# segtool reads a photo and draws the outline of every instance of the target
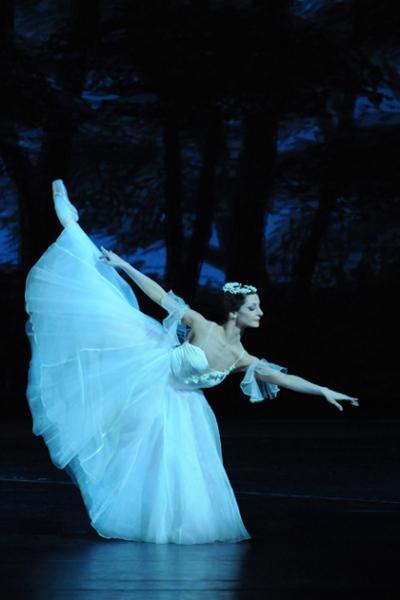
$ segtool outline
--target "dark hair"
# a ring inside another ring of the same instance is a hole
[[[224,321],[228,320],[229,317],[229,313],[238,311],[245,301],[246,295],[238,293],[234,294],[227,292],[221,292],[222,296],[222,305],[223,309]]]
[[[238,311],[245,301],[248,294],[234,294],[220,290],[200,289],[196,297],[197,302],[201,309],[208,318],[215,321],[221,325],[225,323],[229,318],[229,313]]]

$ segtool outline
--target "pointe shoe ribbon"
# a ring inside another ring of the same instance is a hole
[[[59,179],[52,182],[52,189],[54,205],[57,216],[63,226],[66,227],[72,223],[78,221],[79,215],[77,210],[69,200],[66,189],[62,180]]]

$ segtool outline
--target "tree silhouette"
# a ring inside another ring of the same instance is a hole
[[[2,119],[1,153],[18,195],[23,263],[27,268],[59,231],[52,211],[49,184],[52,177],[74,178],[79,145],[89,147],[90,155],[79,154],[82,175],[98,164],[101,172],[118,172],[113,190],[111,182],[94,194],[96,205],[86,207],[91,222],[104,228],[106,211],[116,221],[113,232],[124,244],[156,241],[164,214],[167,262],[165,279],[192,298],[197,288],[201,266],[207,258],[232,278],[252,279],[262,288],[273,283],[267,275],[274,260],[271,239],[265,237],[265,221],[274,211],[275,195],[295,172],[303,184],[287,186],[297,198],[287,197],[287,207],[309,195],[307,189],[318,189],[316,211],[303,230],[295,227],[288,242],[298,255],[284,251],[295,293],[310,290],[327,236],[340,206],[339,198],[346,197],[346,210],[360,210],[359,195],[372,195],[363,183],[368,178],[368,162],[374,154],[371,139],[385,148],[397,143],[398,131],[394,122],[389,133],[385,120],[367,125],[354,118],[362,99],[378,107],[399,91],[396,70],[396,16],[390,2],[324,2],[312,10],[306,3],[293,10],[291,2],[120,2],[108,8],[94,0],[86,3],[72,2],[63,9],[62,27],[49,7],[47,14],[51,35],[27,51],[14,27],[15,1],[2,3],[2,41],[6,107]],[[282,124],[312,118],[319,128],[318,144],[304,144],[289,154],[280,150]],[[121,171],[120,154],[112,140],[120,119],[129,119],[131,132],[140,126],[145,133],[140,147],[127,142],[125,156],[132,155]],[[147,159],[156,191],[154,199],[140,205],[140,214],[129,203],[133,190],[143,189],[136,176],[138,165]],[[396,198],[397,176],[387,153],[377,175],[387,197]],[[232,160],[226,150],[226,125],[232,118],[239,122],[240,158]],[[21,125],[41,131],[40,148],[34,161],[25,149]],[[201,149],[198,168],[182,163],[190,139]],[[217,222],[223,246],[209,249],[210,231]],[[97,129],[105,144],[103,149],[87,142]],[[35,7],[27,3],[22,10],[34,20]],[[353,170],[344,159],[352,150],[360,155],[352,160]],[[124,212],[135,215],[122,225]],[[77,185],[82,193],[94,184]],[[158,219],[157,227],[145,225]]]
[[[119,0],[116,4],[98,2],[40,3],[5,0],[0,7],[0,61],[3,76],[0,148],[2,187],[17,206],[21,264],[1,276],[3,327],[11,344],[5,344],[0,359],[10,369],[6,385],[10,389],[10,378],[23,383],[22,373],[13,370],[5,349],[15,344],[15,357],[23,341],[23,287],[26,271],[60,231],[52,206],[50,180],[65,177],[73,200],[79,205],[82,226],[98,241],[105,240],[120,252],[202,309],[205,291],[199,281],[205,263],[219,269],[218,278],[241,279],[259,286],[269,306],[268,340],[283,360],[310,356],[316,371],[333,350],[322,335],[339,340],[339,331],[358,330],[349,343],[349,357],[360,356],[359,365],[385,355],[380,329],[389,329],[396,301],[393,283],[398,273],[399,158],[396,149],[400,139],[398,57],[398,14],[392,1],[355,0],[308,2]],[[2,227],[8,229],[12,211],[1,207]],[[14,306],[19,306],[16,328],[6,316]],[[377,319],[376,303],[385,304]]]

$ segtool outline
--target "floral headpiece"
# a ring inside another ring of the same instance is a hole
[[[258,292],[257,291],[257,288],[251,285],[243,284],[236,282],[226,282],[222,288],[223,292],[227,292],[233,294],[241,294],[246,295]]]

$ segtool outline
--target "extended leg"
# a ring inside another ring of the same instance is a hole
[[[57,216],[63,226],[66,227],[72,223],[78,221],[79,217],[77,209],[72,204],[69,200],[66,189],[62,180],[59,179],[52,182],[52,186],[54,205]]]

